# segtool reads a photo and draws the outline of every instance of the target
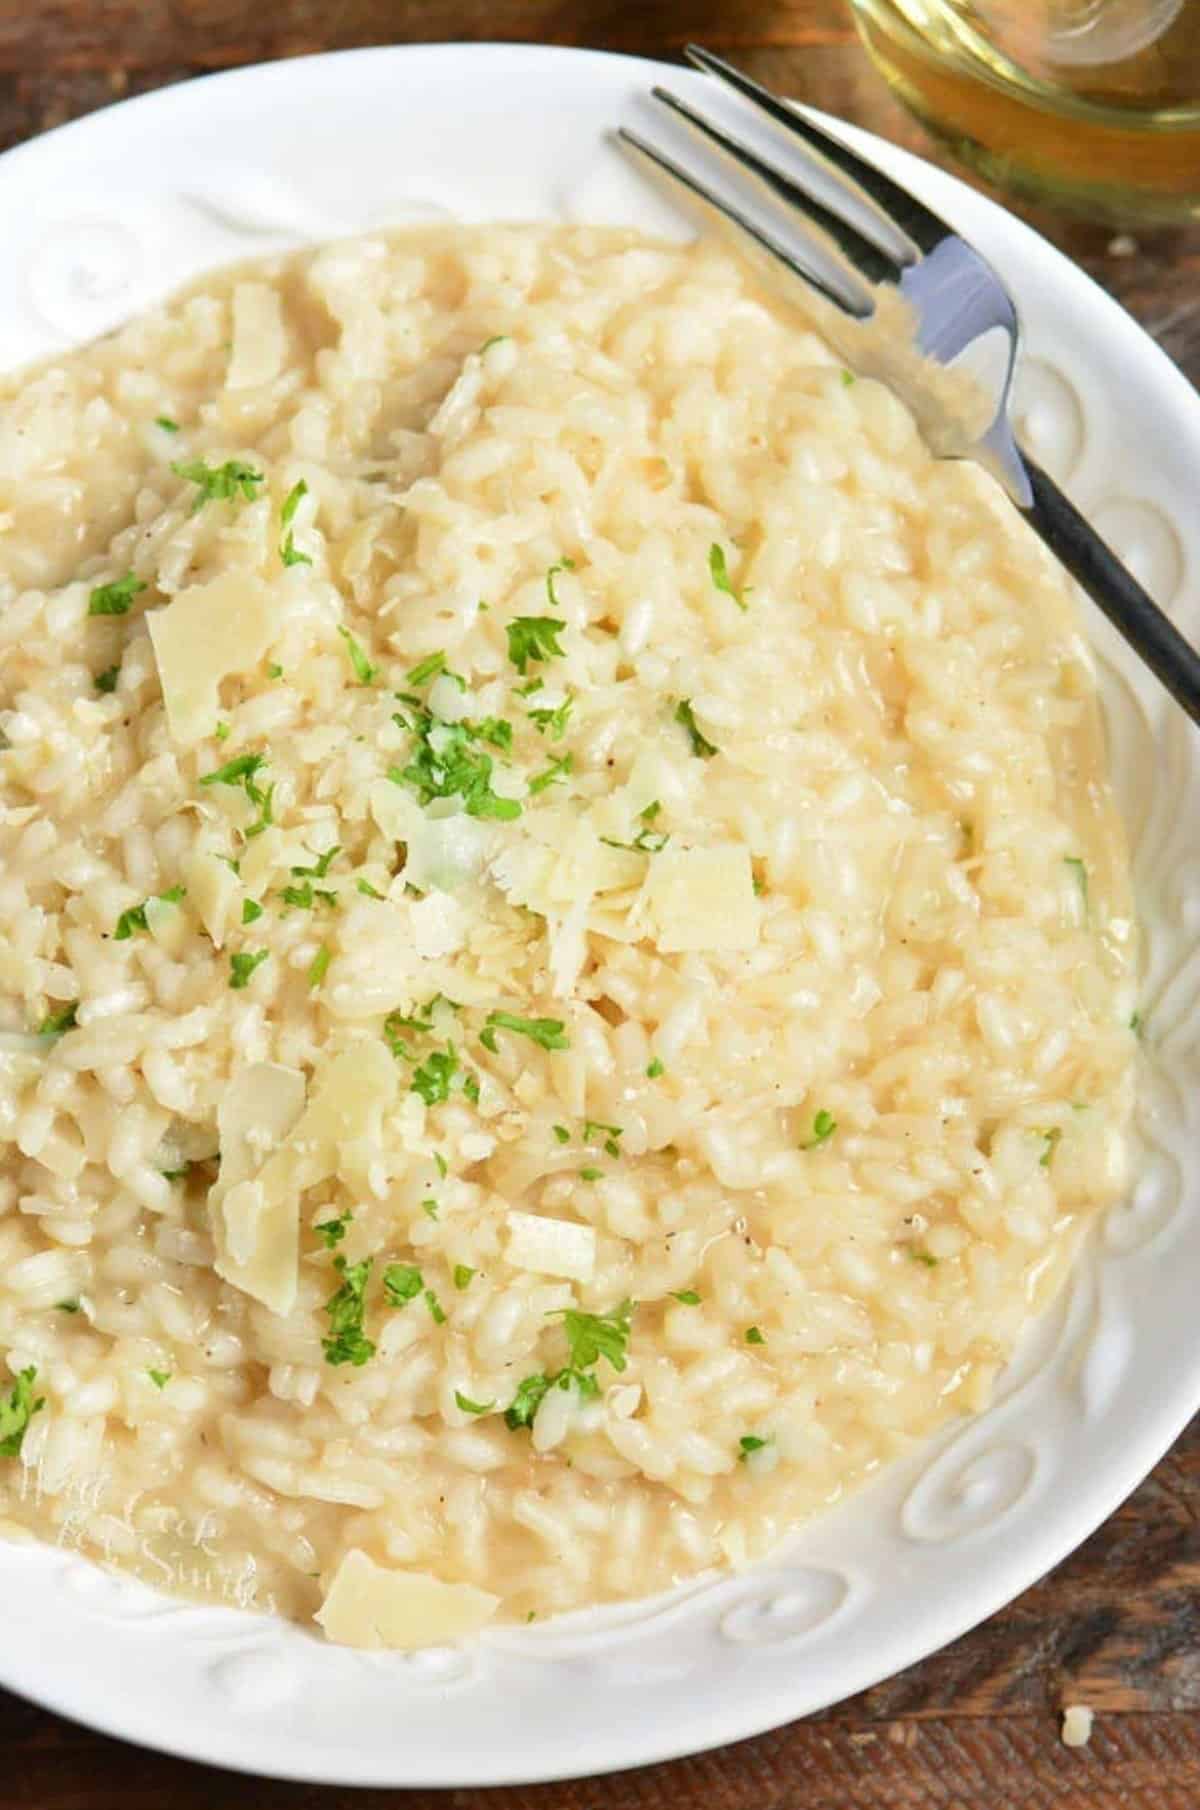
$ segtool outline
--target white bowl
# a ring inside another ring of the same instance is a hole
[[[111,1733],[221,1765],[314,1781],[406,1786],[524,1782],[648,1763],[743,1737],[826,1705],[918,1659],[985,1617],[1055,1564],[1105,1517],[1153,1465],[1200,1402],[1195,1300],[1200,1251],[1200,739],[1093,611],[1119,794],[1133,840],[1146,950],[1147,1067],[1140,1115],[1145,1157],[1132,1197],[1094,1231],[1063,1299],[1027,1341],[989,1412],[951,1429],[848,1504],[806,1528],[771,1562],[645,1603],[487,1635],[465,1650],[375,1656],[334,1648],[292,1625],[168,1599],[62,1550],[0,1545],[0,1683]],[[663,71],[637,60],[529,46],[378,49],[281,63],[191,82],[90,116],[0,158],[6,257],[0,265],[0,332],[7,364],[18,365],[104,331],[208,267],[297,243],[415,219],[595,219],[683,233],[683,224],[612,145],[610,133]],[[1200,401],[1155,345],[1092,282],[1029,229],[954,179],[849,127],[845,131],[972,238],[1010,280],[1028,331],[1018,413],[1031,446],[1194,639],[1200,622],[1200,518],[1195,507]],[[672,85],[700,94],[702,78],[671,69]]]

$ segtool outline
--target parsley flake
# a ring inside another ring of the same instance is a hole
[[[185,888],[181,885],[176,885],[163,894],[155,896],[120,914],[114,932],[114,940],[119,941],[129,940],[137,931],[147,931],[148,927],[146,913],[148,905],[153,902],[168,904],[178,903],[185,895]]]
[[[528,714],[540,733],[554,740],[562,739],[573,707],[574,697],[569,694],[560,705],[553,709],[546,707],[531,709]]]
[[[55,1304],[57,1310],[72,1315],[78,1314],[81,1309],[81,1303],[78,1297],[61,1301]]]
[[[460,1066],[452,1045],[447,1045],[446,1051],[433,1051],[415,1071],[411,1080],[410,1091],[418,1094],[428,1107],[443,1103],[449,1098],[452,1081]]]
[[[364,686],[371,686],[378,675],[379,668],[369,661],[361,646],[347,628],[339,625],[338,633],[345,643],[353,672],[357,683]]]
[[[826,1142],[837,1131],[837,1122],[827,1110],[821,1109],[814,1117],[811,1137],[799,1146],[805,1150],[814,1148]]]
[[[170,467],[173,473],[198,487],[198,493],[193,504],[192,513],[197,513],[207,502],[236,500],[239,495],[245,500],[253,500],[264,480],[264,474],[240,459],[229,459],[216,468],[200,460],[185,462],[173,462]]]
[[[748,608],[744,594],[739,594],[729,578],[724,550],[719,543],[711,543],[708,558],[709,570],[713,585],[717,591],[730,597],[740,610],[746,612]]]
[[[20,1453],[25,1433],[31,1420],[44,1407],[44,1397],[34,1397],[33,1386],[37,1376],[37,1367],[31,1365],[21,1370],[15,1380],[7,1400],[0,1400],[0,1456],[15,1457]]]
[[[341,1279],[341,1285],[324,1305],[331,1325],[329,1335],[321,1340],[326,1361],[332,1365],[350,1364],[359,1368],[375,1355],[376,1345],[364,1335],[365,1296],[373,1262],[370,1257],[350,1266],[344,1256],[338,1255],[332,1261]]]
[[[457,1405],[462,1412],[475,1416],[484,1415],[494,1410],[496,1404],[494,1399],[486,1403],[477,1403],[471,1400],[462,1393],[456,1389],[454,1398]]]
[[[695,1290],[688,1289],[679,1291],[673,1291],[673,1299],[682,1304],[688,1306],[700,1305],[701,1295]]]
[[[692,753],[699,758],[708,759],[719,753],[719,749],[702,734],[696,722],[691,701],[687,699],[683,699],[678,702],[674,714],[674,720],[684,728],[689,738]]]
[[[422,1274],[419,1268],[407,1264],[395,1263],[387,1266],[384,1272],[384,1290],[386,1299],[391,1306],[401,1308],[420,1294],[424,1286]]]
[[[561,561],[557,562],[548,569],[546,576],[546,586],[549,603],[554,610],[562,607],[556,594],[554,582],[556,576],[560,571],[575,571],[575,562],[569,558],[564,557]]]
[[[662,1076],[665,1071],[665,1066],[660,1058],[654,1057],[647,1066],[645,1072],[647,1078],[652,1079],[656,1079]]]
[[[356,882],[356,890],[362,895],[378,901],[384,900],[384,895],[364,879],[360,878]]]
[[[440,1325],[445,1324],[447,1316],[440,1303],[436,1294],[433,1290],[426,1288],[423,1292],[423,1297],[435,1324]]]
[[[179,424],[171,418],[165,415],[161,415],[155,418],[155,423],[159,428],[168,433],[173,435],[179,432]]]
[[[570,1132],[566,1126],[559,1124],[555,1124],[552,1128],[555,1137],[560,1144],[567,1144],[570,1139]]]
[[[626,1369],[631,1319],[634,1308],[633,1300],[626,1299],[607,1314],[597,1315],[574,1309],[557,1310],[561,1317],[570,1352],[570,1367],[578,1371],[591,1369],[603,1356],[618,1373]]]
[[[746,1329],[744,1337],[747,1344],[758,1345],[765,1345],[766,1339],[760,1328],[755,1324]]]
[[[122,616],[128,612],[136,595],[148,587],[131,570],[124,578],[92,589],[89,596],[88,616]]]
[[[97,675],[94,680],[94,686],[97,692],[104,694],[112,694],[115,690],[119,679],[120,667],[119,663],[110,667]]]
[[[480,1041],[494,1054],[497,1050],[495,1029],[504,1029],[529,1038],[547,1051],[564,1050],[570,1047],[563,1021],[547,1017],[525,1018],[501,1011],[494,1011],[489,1014],[484,1028],[480,1034]]]
[[[391,766],[386,775],[395,784],[413,787],[422,806],[438,798],[461,797],[466,814],[477,818],[510,821],[521,815],[521,803],[495,793],[491,784],[494,765],[491,757],[472,745],[479,740],[479,730],[468,722],[448,723],[417,705],[410,723],[397,714],[394,720],[414,736],[416,744],[407,767]]]
[[[344,1238],[353,1215],[347,1210],[335,1217],[316,1224],[313,1229],[316,1235],[327,1249],[334,1249]]]
[[[475,1268],[458,1263],[454,1268],[453,1275],[454,1287],[460,1291],[464,1290],[468,1287],[476,1272]]]
[[[579,1173],[580,1178],[588,1182],[594,1182],[602,1178],[603,1172],[600,1168],[593,1166],[587,1166],[580,1169]]]
[[[146,1373],[157,1389],[162,1390],[171,1379],[171,1373],[151,1368]]]
[[[542,662],[564,654],[557,638],[567,626],[564,620],[550,617],[516,617],[506,627],[509,659],[523,677],[530,661]]]
[[[520,1384],[511,1404],[505,1412],[505,1422],[509,1429],[514,1431],[530,1427],[543,1400],[551,1385],[551,1379],[540,1373],[526,1377]]]
[[[264,909],[262,905],[253,899],[247,898],[243,900],[241,919],[242,925],[246,926],[256,921],[264,915]]]
[[[307,972],[307,983],[310,990],[319,987],[324,978],[330,964],[332,953],[328,945],[322,945],[313,959]]]
[[[775,1441],[773,1436],[763,1437],[752,1435],[742,1435],[739,1440],[739,1459],[744,1461],[749,1455],[770,1445]]]
[[[568,754],[552,761],[549,767],[529,780],[528,789],[531,796],[536,795],[564,778],[572,769],[572,756]]]
[[[269,951],[260,950],[256,952],[239,952],[231,954],[231,974],[229,985],[232,990],[241,990],[247,987],[255,970],[268,959]]]
[[[280,524],[283,535],[279,549],[280,558],[286,568],[299,564],[312,565],[311,557],[295,548],[292,525],[299,503],[309,491],[305,479],[300,479],[290,490],[281,510]]]
[[[60,1036],[76,1027],[77,1015],[79,1001],[73,1001],[61,1008],[58,1012],[47,1014],[38,1027],[37,1036]]]

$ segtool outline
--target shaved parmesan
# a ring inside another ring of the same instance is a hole
[[[512,1266],[548,1275],[584,1282],[592,1281],[596,1259],[596,1235],[592,1226],[545,1217],[514,1210],[508,1213],[509,1241],[505,1257]]]
[[[754,893],[750,854],[744,846],[728,845],[697,849],[666,849],[652,860],[642,894],[662,952],[739,950],[753,947],[759,936],[760,908]]]
[[[200,847],[189,858],[185,872],[187,895],[215,948],[221,949],[240,890],[237,878],[226,862],[207,849]]]
[[[490,825],[459,811],[436,816],[423,810],[412,796],[387,779],[373,785],[370,795],[371,814],[384,834],[407,848],[403,878],[421,891],[453,892],[478,874],[496,838]]]
[[[236,1072],[227,1084],[217,1112],[221,1159],[220,1176],[209,1192],[208,1204],[216,1251],[214,1267],[221,1277],[281,1315],[289,1313],[296,1299],[299,1244],[299,1199],[267,1192],[253,1178],[297,1122],[304,1108],[305,1086],[301,1073],[278,1064],[260,1063]]]
[[[257,577],[233,573],[181,590],[167,607],[147,614],[146,620],[156,659],[170,733],[175,741],[188,746],[212,733],[219,711],[219,686],[223,678],[255,669],[279,633],[270,587]]]
[[[342,1561],[315,1619],[333,1643],[369,1649],[410,1650],[453,1642],[483,1626],[494,1614],[500,1599],[466,1584],[448,1584],[426,1573],[404,1571],[380,1566],[359,1549],[352,1549]]]
[[[233,389],[254,387],[274,381],[283,367],[287,353],[287,342],[278,293],[265,283],[237,283],[233,293],[233,346],[226,377],[226,388]]]

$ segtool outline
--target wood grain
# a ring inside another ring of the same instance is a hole
[[[379,1810],[709,1810],[1198,1810],[1200,1788],[1200,1425],[1196,1422],[1133,1497],[1077,1553],[999,1614],[934,1657],[822,1715],[710,1755],[597,1780],[488,1792],[353,1792],[255,1781],[128,1748],[0,1692],[0,1810]],[[671,57],[691,38],[732,51],[760,79],[942,160],[885,89],[862,53],[839,0],[337,0],[76,0],[10,0],[0,7],[0,148],[129,94],[244,62],[380,42],[501,39],[577,44]],[[1200,228],[1115,238],[1111,231],[1017,208],[1125,304],[1193,380],[1200,383]],[[1069,1752],[1059,1741],[1060,1706],[1072,1700],[1093,1705],[1098,1721],[1088,1749]]]

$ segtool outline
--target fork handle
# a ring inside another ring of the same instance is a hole
[[[1200,656],[1044,470],[1026,454],[1021,454],[1034,498],[1023,514],[1035,531],[1195,723],[1200,724]]]

